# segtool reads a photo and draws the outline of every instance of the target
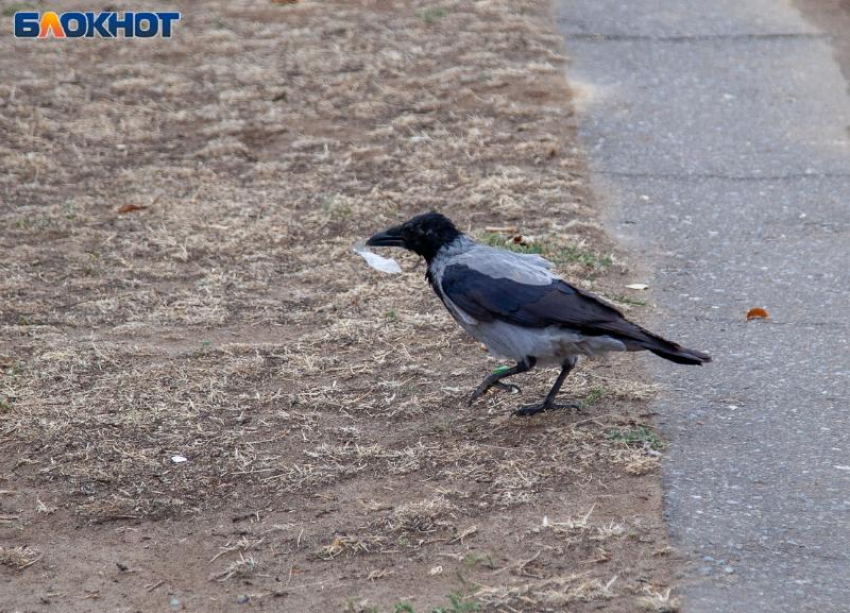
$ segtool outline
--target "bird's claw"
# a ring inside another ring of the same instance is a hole
[[[521,393],[521,389],[517,384],[509,383],[497,382],[492,386],[501,390],[512,393]]]
[[[568,404],[550,403],[542,402],[534,404],[522,406],[513,412],[513,415],[526,417],[534,415],[542,412],[561,409],[580,410],[580,406],[576,404]]]
[[[512,393],[521,393],[521,388],[517,385],[510,383],[496,382],[488,386],[479,386],[473,393],[466,404],[470,408],[474,402],[491,388],[495,388]]]

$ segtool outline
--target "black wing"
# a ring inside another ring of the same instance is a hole
[[[638,327],[625,319],[617,309],[559,279],[553,279],[549,285],[531,285],[504,278],[495,278],[462,264],[456,264],[446,267],[441,280],[442,290],[451,301],[477,320],[487,322],[496,319],[526,327],[539,328],[555,325],[563,325],[589,335],[616,334],[626,334],[637,331]]]
[[[559,279],[554,279],[548,285],[532,285],[505,278],[495,278],[462,264],[455,264],[446,267],[441,279],[441,290],[455,305],[480,322],[499,320],[528,328],[540,328],[557,325],[591,336],[608,335],[623,342],[629,350],[645,349],[674,362],[686,364],[701,364],[712,360],[707,354],[686,348],[665,339],[626,319],[620,311],[596,297]]]

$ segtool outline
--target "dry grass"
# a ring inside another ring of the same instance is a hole
[[[392,511],[387,518],[387,526],[390,530],[410,532],[432,532],[443,526],[451,525],[448,521],[457,508],[457,507],[441,495],[435,497],[416,502],[405,503]]]
[[[548,579],[539,579],[520,583],[504,587],[480,589],[475,595],[485,603],[509,610],[513,608],[522,607],[518,610],[526,610],[531,604],[537,610],[555,610],[564,606],[593,601],[606,601],[615,597],[614,586],[618,577],[613,577],[605,581],[598,579],[591,579],[583,575],[572,575]]]
[[[18,546],[14,547],[0,547],[0,564],[16,570],[22,570],[31,566],[40,560],[42,555],[38,549],[26,546]]]
[[[624,535],[626,531],[624,524],[611,520],[604,524],[596,524],[589,522],[595,507],[593,507],[585,514],[580,516],[572,517],[560,522],[553,522],[544,516],[542,529],[551,531],[557,535],[572,540],[585,539],[603,541]]]
[[[216,581],[226,581],[233,578],[242,579],[246,579],[254,575],[257,569],[258,563],[251,555],[246,556],[240,552],[238,559],[228,564],[226,568],[218,574],[214,575],[212,579]]]
[[[178,574],[197,566],[203,592],[250,580],[278,598],[282,583],[292,610],[337,610],[368,577],[383,608],[409,592],[432,604],[458,589],[456,574],[469,550],[490,551],[504,573],[475,567],[473,580],[495,586],[479,593],[482,604],[495,611],[601,600],[627,611],[648,572],[660,587],[670,580],[665,566],[642,552],[664,546],[658,516],[656,457],[608,439],[608,429],[640,422],[641,405],[654,391],[626,367],[606,362],[585,365],[570,381],[568,393],[588,402],[584,414],[549,414],[527,421],[508,418],[518,396],[493,394],[468,410],[462,400],[496,365],[442,313],[413,256],[400,255],[405,274],[387,278],[368,269],[351,251],[353,241],[413,213],[439,208],[475,235],[531,236],[573,281],[616,298],[629,270],[596,221],[574,140],[574,126],[559,40],[551,29],[545,1],[377,1],[277,3],[213,0],[199,12],[186,3],[178,36],[140,45],[109,42],[25,45],[0,37],[0,132],[0,210],[3,214],[0,320],[0,488],[12,483],[24,493],[3,505],[22,518],[10,540],[37,539],[38,531],[87,530],[94,549],[112,522],[154,528],[153,520],[173,521],[184,541],[173,562]],[[550,544],[551,535],[533,531],[545,513],[585,510],[602,497],[598,524]],[[543,370],[520,381],[528,398],[544,394],[554,374]],[[644,541],[620,539],[611,522],[626,516]],[[145,1],[127,8],[174,8],[175,4]],[[207,529],[206,543],[191,531]]]
[[[645,595],[638,599],[638,604],[642,610],[654,613],[676,613],[679,609],[678,599],[671,597],[671,589],[661,590],[655,590],[650,585],[643,589]]]
[[[331,543],[325,545],[319,550],[318,555],[322,560],[331,560],[341,555],[348,553],[352,554],[367,553],[373,551],[381,545],[381,540],[371,536],[364,539],[346,535],[340,535],[334,537]]]

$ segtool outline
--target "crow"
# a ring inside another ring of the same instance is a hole
[[[555,402],[556,396],[580,356],[594,356],[613,351],[648,351],[678,364],[699,365],[712,361],[708,354],[680,346],[657,335],[626,319],[620,311],[594,295],[569,284],[550,272],[551,263],[540,255],[520,253],[479,244],[456,228],[450,219],[437,212],[430,211],[368,238],[367,245],[401,247],[422,256],[427,264],[426,278],[447,309],[460,326],[497,356],[515,361],[515,366],[489,375],[470,396],[468,406],[491,388],[519,391],[517,386],[501,382],[507,377],[526,372],[537,366],[558,365],[561,369],[553,386],[542,402],[520,407],[513,414],[527,416],[553,409],[579,407]]]

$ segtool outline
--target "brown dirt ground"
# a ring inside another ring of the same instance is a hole
[[[426,286],[420,262],[401,254],[405,274],[393,277],[372,272],[349,249],[354,241],[414,213],[436,207],[479,236],[490,226],[510,226],[537,239],[567,277],[606,295],[640,319],[627,265],[596,223],[579,157],[562,53],[545,0],[280,2],[257,1],[157,2],[111,2],[116,10],[183,10],[175,39],[140,41],[16,41],[10,36],[12,3],[0,2],[0,248],[0,612],[165,611],[409,611],[522,611],[673,611],[673,564],[661,516],[657,453],[647,446],[645,401],[654,392],[628,358],[586,364],[570,380],[568,392],[584,402],[583,412],[511,418],[512,407],[546,393],[553,370],[523,377],[524,396],[494,394],[467,409],[464,398],[497,363],[461,333]],[[51,9],[88,8],[90,3],[56,2]]]

